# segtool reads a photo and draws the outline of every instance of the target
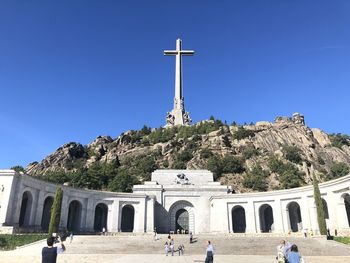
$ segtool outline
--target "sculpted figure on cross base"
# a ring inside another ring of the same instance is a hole
[[[169,112],[167,112],[166,119],[166,124],[170,126],[173,126],[174,124],[174,119],[175,119],[174,115]]]
[[[183,114],[184,124],[187,125],[191,124],[192,120],[190,119],[189,114],[190,113],[186,112]]]

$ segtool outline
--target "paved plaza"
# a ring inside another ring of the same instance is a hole
[[[264,263],[276,262],[275,257],[276,246],[282,237],[239,237],[227,235],[203,235],[198,237],[197,242],[189,245],[188,236],[174,235],[175,247],[182,243],[185,245],[185,256],[178,256],[177,252],[173,257],[169,254],[168,258],[164,254],[163,245],[167,239],[167,235],[159,235],[158,240],[154,241],[152,235],[119,235],[117,236],[75,236],[72,243],[66,242],[67,251],[58,257],[58,263],[88,263],[93,262],[114,263],[128,263],[135,262],[150,263],[167,262],[171,263],[190,262],[204,262],[205,254],[205,243],[208,238],[212,241],[216,249],[215,262],[220,263],[228,262],[243,263],[251,263],[255,262]],[[302,238],[295,237],[287,239],[298,245],[302,254],[308,263],[339,263],[350,262],[350,247],[333,241],[328,241],[322,238]],[[1,262],[8,263],[33,263],[40,262],[41,249],[45,244],[44,240],[12,251],[0,252]]]

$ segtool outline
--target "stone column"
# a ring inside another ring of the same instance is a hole
[[[316,217],[316,226],[314,225],[315,215],[315,211],[316,207],[315,207],[313,198],[312,196],[311,200],[306,196],[308,195],[303,195],[301,201],[300,200],[300,205],[302,224],[303,228],[308,228],[308,229],[312,228],[316,230],[318,230],[318,226],[317,219]],[[317,229],[315,227],[316,227],[317,225]],[[311,204],[311,208],[310,206]]]
[[[45,199],[44,199],[46,192],[44,191],[40,191],[39,193],[37,206],[35,220],[35,225],[41,227],[42,216],[43,214],[44,203]]]
[[[119,232],[120,226],[120,222],[119,224],[120,219],[119,214],[120,214],[119,210],[120,206],[120,202],[119,199],[114,199],[114,200],[111,206],[112,206],[112,209],[110,214],[109,212],[108,221],[108,227],[111,231],[112,232]]]
[[[248,200],[246,208],[246,232],[249,233],[258,233],[258,229],[257,226],[259,226],[259,217],[257,212],[256,214],[256,211],[254,203],[252,200]]]
[[[90,217],[89,219],[87,218],[88,212],[88,200],[89,199],[85,198],[81,200],[82,207],[81,210],[80,226],[80,230],[83,231],[87,231],[87,220],[90,220]]]
[[[31,207],[30,215],[28,223],[28,226],[34,226],[35,228],[35,221],[37,213],[37,209],[39,196],[39,190],[35,189],[33,189],[32,194],[32,203],[30,209]]]
[[[85,229],[88,231],[94,231],[95,208],[94,206],[95,200],[89,198],[87,201],[86,214],[86,220]]]
[[[338,230],[345,228],[349,228],[349,224],[347,216],[345,204],[343,198],[342,199],[339,195],[338,198],[335,200],[338,200],[337,207],[336,211],[337,210],[336,214]]]
[[[67,227],[67,221],[69,205],[68,203],[69,199],[68,192],[63,190],[62,204],[61,209],[61,217],[59,227],[59,229],[65,230]]]
[[[279,233],[283,233],[284,232],[283,223],[283,213],[281,201],[280,199],[275,199],[275,201],[273,205],[273,210],[274,224],[274,228],[273,232]]]
[[[133,232],[141,233],[145,232],[145,227],[146,205],[146,198],[140,200],[139,204],[135,205],[134,206],[135,211],[134,224],[134,230]]]
[[[146,210],[146,232],[151,233],[154,231],[154,199],[152,198],[147,197]]]

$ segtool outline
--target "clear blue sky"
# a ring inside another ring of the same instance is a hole
[[[2,0],[0,7],[0,168],[6,168],[18,164],[25,166],[31,161],[39,161],[66,142],[73,141],[87,144],[99,135],[109,135],[116,138],[123,131],[140,128],[145,124],[155,128],[164,125],[165,114],[173,107],[175,57],[163,57],[163,49],[174,49],[176,37],[183,39],[183,48],[196,50],[195,57],[184,57],[184,92],[186,107],[195,123],[212,115],[228,122],[254,122],[264,120],[273,121],[276,116],[289,116],[294,112],[303,112],[308,126],[320,128],[328,132],[350,133],[349,113],[350,79],[350,1],[265,0],[193,1],[140,1],[77,1],[68,0],[54,1]]]

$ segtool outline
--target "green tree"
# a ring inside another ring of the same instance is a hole
[[[325,235],[327,234],[327,230],[325,217],[325,213],[323,204],[317,178],[316,177],[314,173],[313,175],[313,180],[314,198],[315,202],[317,211],[317,216],[318,224],[320,232],[321,235]]]
[[[243,182],[243,186],[247,188],[250,188],[254,190],[261,191],[266,191],[268,188],[267,178],[269,175],[268,171],[264,170],[263,169],[260,165],[255,165],[252,169],[252,170],[248,172],[244,178]]]
[[[289,163],[285,164],[284,165],[284,170],[280,175],[279,180],[280,178],[280,184],[282,189],[288,189],[292,188],[299,187],[303,184],[304,181],[303,176],[304,178],[304,173],[298,170],[293,164]]]
[[[135,176],[130,174],[127,170],[123,169],[122,168],[119,172],[118,176],[117,176],[112,180],[110,182],[108,186],[108,190],[112,191],[121,192],[132,192],[133,185],[138,184],[141,182]]]
[[[334,162],[330,168],[330,172],[327,177],[328,180],[333,179],[335,179],[346,175],[349,173],[349,169],[348,165],[347,165],[343,162]]]
[[[9,169],[16,171],[17,172],[25,172],[25,170],[22,166],[18,165],[14,166]]]
[[[211,155],[207,160],[207,169],[212,172],[213,172],[214,178],[215,180],[222,176],[223,171],[223,167],[221,158],[217,155]]]
[[[62,203],[63,193],[62,189],[59,186],[56,191],[53,203],[51,209],[51,215],[49,227],[49,236],[52,236],[53,233],[57,233],[58,231],[60,221],[61,213],[61,207]]]
[[[332,146],[335,147],[342,149],[342,146],[350,146],[350,136],[344,134],[338,133],[336,134],[330,134],[329,136],[331,143]]]
[[[255,132],[251,130],[248,130],[242,127],[238,127],[237,132],[236,130],[233,134],[233,139],[241,140],[249,137],[253,137],[255,136]]]
[[[282,149],[283,151],[284,157],[291,162],[298,164],[299,164],[302,162],[301,151],[298,147],[294,146],[284,145]]]

